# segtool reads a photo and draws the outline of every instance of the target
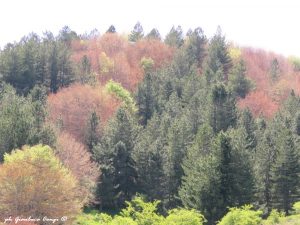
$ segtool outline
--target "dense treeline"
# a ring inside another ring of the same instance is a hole
[[[300,151],[299,147],[300,123],[300,99],[296,92],[290,88],[288,96],[274,117],[254,116],[244,103],[255,88],[262,88],[264,84],[249,74],[248,67],[249,63],[237,49],[230,47],[220,29],[209,40],[199,27],[184,35],[180,26],[172,28],[163,41],[155,28],[147,36],[138,22],[126,41],[120,37],[112,25],[103,36],[87,35],[78,35],[65,26],[57,37],[48,33],[42,38],[32,34],[24,38],[18,43],[8,45],[0,52],[0,71],[2,83],[0,93],[0,159],[6,172],[0,175],[0,186],[11,172],[16,163],[10,162],[9,157],[25,158],[34,162],[40,154],[46,159],[39,163],[47,165],[47,156],[54,162],[53,153],[72,175],[67,182],[76,189],[76,194],[68,197],[71,202],[77,202],[80,207],[84,205],[108,212],[118,212],[140,192],[148,201],[160,200],[158,212],[168,218],[191,213],[201,225],[204,220],[197,210],[204,215],[207,224],[214,224],[228,212],[228,207],[240,207],[250,203],[262,211],[262,216],[267,217],[274,208],[290,215],[294,203],[300,200]],[[274,59],[268,68],[271,85],[281,79],[280,63]],[[53,149],[37,146],[26,150],[28,156],[21,156],[21,151],[11,151],[25,145],[47,144]],[[11,205],[2,202],[8,199],[0,198],[0,209],[7,214]],[[183,206],[190,211],[170,210]],[[33,166],[28,173],[33,175],[37,168]],[[30,209],[21,213],[41,213]],[[3,195],[10,196],[14,192],[6,192],[4,187]],[[78,214],[78,207],[75,208],[70,214]],[[61,195],[52,191],[49,196]]]

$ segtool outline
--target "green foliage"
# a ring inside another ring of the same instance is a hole
[[[153,88],[153,79],[151,75],[147,73],[144,78],[144,82],[140,84],[139,84],[136,96],[136,100],[138,108],[138,114],[140,118],[140,121],[142,125],[146,125],[148,120],[151,118],[154,112],[157,107],[156,105],[155,96]]]
[[[166,217],[165,222],[164,224],[169,225],[203,225],[205,221],[205,217],[195,210],[179,209],[173,209],[168,212],[169,215]]]
[[[146,36],[147,39],[150,39],[161,40],[161,36],[159,32],[156,28],[153,28]]]
[[[127,207],[121,211],[121,215],[124,217],[130,217],[140,225],[160,224],[161,220],[162,222],[164,218],[156,213],[158,204],[159,204],[159,201],[149,202],[145,202],[142,197],[136,197],[130,202],[125,202],[127,203]]]
[[[117,205],[122,205],[124,201],[129,199],[136,193],[137,171],[136,173],[135,162],[131,156],[131,152],[127,151],[125,144],[121,141],[115,145],[115,156],[113,160],[114,172],[115,176],[114,179],[115,185],[115,192],[118,199],[117,201]]]
[[[300,59],[298,57],[292,56],[290,58],[289,56],[289,61],[293,66],[295,71],[299,71],[300,69]]]
[[[77,80],[79,80],[81,84],[92,84],[96,82],[95,79],[94,73],[92,72],[90,59],[89,58],[87,55],[84,55],[81,59],[80,64],[77,65],[79,71],[77,73],[78,75]]]
[[[206,38],[204,34],[202,29],[199,27],[193,31],[189,33],[186,40],[185,41],[183,49],[187,57],[187,59],[186,63],[188,63],[191,67],[194,63],[197,67],[201,67],[203,62],[206,51],[205,50]]]
[[[250,150],[254,150],[257,145],[257,139],[256,134],[257,126],[253,117],[250,110],[248,108],[240,112],[238,124],[238,127],[244,128],[246,133],[246,138],[247,144],[246,148]]]
[[[133,99],[131,96],[130,92],[124,88],[123,88],[121,84],[117,83],[112,80],[111,80],[107,82],[105,87],[108,92],[111,93],[112,93],[124,103],[125,107],[131,111],[131,112],[135,112],[137,111],[134,100]]]
[[[225,41],[225,38],[222,33],[220,27],[218,27],[218,29],[216,33],[210,41],[209,47],[208,50],[208,55],[204,69],[204,74],[206,78],[208,84],[213,83],[217,81],[222,82],[227,82],[228,78],[228,74],[232,66],[232,62],[230,57],[228,51],[227,45]]]
[[[21,162],[25,160],[36,161],[40,160],[44,162],[51,168],[55,169],[59,169],[61,165],[60,161],[55,157],[52,149],[48,146],[37,145],[37,146],[30,147],[26,147],[22,150],[18,149],[12,151],[11,154],[6,153],[4,156],[4,163],[7,164],[13,163],[17,163]],[[70,173],[69,172],[66,168],[62,168],[62,170],[66,175]]]
[[[242,60],[236,65],[235,65],[231,72],[229,76],[229,80],[228,84],[231,91],[237,96],[243,98],[249,93],[253,85],[252,85],[251,81],[247,78],[246,77],[246,69],[245,64]]]
[[[100,56],[99,56],[100,72],[100,73],[106,75],[104,74],[108,74],[108,73],[113,71],[115,66],[114,60],[107,56],[105,52],[101,52]]]
[[[224,216],[218,224],[219,225],[260,225],[262,221],[262,218],[259,216],[263,213],[260,211],[255,211],[253,210],[251,205],[247,205],[240,208],[231,208],[228,213]]]
[[[242,52],[240,48],[236,47],[230,47],[229,50],[229,54],[232,60],[237,60],[241,58]]]
[[[292,207],[292,203],[297,200],[300,195],[297,187],[298,187],[300,179],[299,178],[300,168],[299,159],[299,149],[297,143],[293,134],[291,130],[282,127],[278,130],[278,134],[275,141],[275,147],[277,151],[276,161],[275,162],[272,169],[274,186],[273,187],[273,205],[282,210],[288,215]]]
[[[15,148],[19,148],[26,144],[34,144],[41,143],[53,145],[55,141],[55,135],[51,127],[45,124],[46,114],[46,94],[43,88],[35,87],[27,98],[17,95],[14,89],[8,85],[2,85],[0,92],[0,161],[2,161],[3,154],[10,151]]]
[[[151,72],[152,69],[154,65],[154,63],[153,59],[145,57],[143,57],[140,62],[141,65],[145,73],[145,74],[149,72]]]
[[[270,73],[272,81],[276,81],[280,75],[280,69],[279,64],[277,59],[276,58],[271,61],[270,69]]]
[[[296,202],[295,204],[294,202],[293,209],[295,213],[296,214],[300,214],[300,202]]]
[[[279,212],[275,209],[273,209],[268,217],[263,223],[265,225],[272,225],[279,224],[280,220],[280,219],[284,217],[284,214]]]
[[[121,107],[117,112],[115,116],[108,124],[99,143],[93,148],[94,158],[99,164],[101,169],[101,183],[99,183],[97,196],[100,201],[101,199],[101,206],[105,209],[114,209],[119,208],[123,205],[125,200],[130,200],[135,193],[136,189],[136,172],[135,163],[133,159],[132,154],[135,145],[135,141],[139,127],[138,127],[136,122],[130,113],[125,109]],[[124,172],[122,169],[124,166]]]
[[[51,92],[57,92],[58,89],[62,87],[67,86],[74,80],[74,67],[70,59],[70,51],[68,45],[64,40],[70,39],[67,34],[56,38],[55,39],[51,33],[46,33],[43,38],[40,37],[35,34],[31,34],[23,38],[20,42],[13,44],[9,44],[1,51],[0,58],[0,72],[2,75],[2,80],[12,85],[19,94],[28,94],[31,89],[37,84],[46,86]]]
[[[116,33],[116,29],[114,25],[111,25],[106,32],[107,33]]]
[[[141,193],[145,194],[150,200],[159,199],[165,198],[165,184],[166,182],[164,170],[164,164],[166,156],[165,157],[166,153],[163,148],[164,140],[164,131],[161,127],[163,123],[160,121],[160,117],[155,113],[148,123],[146,128],[141,132],[139,134],[137,138],[136,144],[134,148],[133,156],[136,163],[138,175],[138,181]]]
[[[184,42],[183,39],[183,32],[181,26],[179,26],[176,28],[173,26],[170,31],[166,36],[164,42],[169,45],[173,47],[174,47],[178,48],[182,46]]]
[[[132,42],[136,42],[145,36],[144,35],[142,24],[141,26],[140,22],[137,22],[134,27],[133,31],[131,33],[128,38],[128,40]]]
[[[164,42],[173,48],[174,57],[171,63],[158,70],[154,64],[155,56],[140,49],[141,54],[133,54],[129,63],[139,63],[145,74],[144,78],[138,85],[134,100],[131,93],[120,84],[111,80],[106,83],[106,91],[115,95],[123,104],[99,133],[99,119],[95,113],[91,114],[86,122],[88,126],[84,141],[93,154],[93,158],[101,167],[101,175],[98,186],[96,206],[105,211],[119,211],[128,201],[128,207],[116,216],[95,213],[78,216],[77,224],[204,224],[204,218],[196,210],[203,212],[209,225],[214,223],[226,214],[226,207],[239,207],[246,204],[254,203],[264,211],[264,217],[271,213],[267,222],[274,223],[297,219],[297,215],[280,218],[272,209],[282,210],[287,214],[292,212],[292,203],[299,199],[300,167],[299,163],[300,101],[294,91],[288,98],[279,114],[273,119],[267,120],[259,118],[256,123],[249,110],[239,112],[235,102],[241,98],[245,98],[253,86],[246,76],[246,67],[241,58],[241,49],[228,47],[224,36],[219,28],[216,33],[208,42],[201,28],[188,31],[185,37],[180,26],[171,28]],[[102,74],[101,81],[108,80],[103,76],[115,74],[115,62],[102,51],[98,59],[100,70],[93,73],[92,68],[95,62],[92,55],[83,55],[75,68],[70,59],[71,42],[78,39],[78,35],[68,27],[64,27],[56,38],[49,32],[41,38],[34,34],[25,37],[18,43],[7,45],[0,53],[0,69],[1,79],[13,86],[1,85],[0,98],[0,161],[4,154],[24,145],[41,143],[55,145],[55,133],[48,122],[46,106],[47,94],[67,86],[76,79],[83,84],[97,84],[96,72]],[[220,224],[254,224],[260,213],[247,206],[242,208],[233,208]],[[138,22],[129,36],[130,49],[141,46],[136,43],[144,37],[142,26]],[[268,71],[274,82],[279,79],[280,71],[278,59],[273,59]],[[159,32],[154,28],[146,37],[151,43],[161,39]],[[96,38],[95,33],[80,41],[80,51],[86,51],[88,40]],[[137,192],[144,194],[152,203],[147,203],[140,197],[131,200]],[[290,59],[296,71],[300,68],[299,58]],[[167,210],[183,205],[193,210],[181,209]],[[115,33],[115,27],[111,26],[107,32]],[[160,207],[155,199],[159,199],[161,203]],[[116,51],[105,45],[111,51]],[[156,212],[161,212],[166,218]]]
[[[82,214],[78,216],[75,222],[76,225],[98,224],[109,225],[201,225],[205,222],[205,218],[198,212],[194,210],[189,210],[181,208],[168,211],[168,216],[164,217],[157,213],[157,208],[160,201],[149,202],[145,202],[143,198],[138,196],[131,201],[126,203],[127,207],[121,211],[121,213],[113,217],[102,213],[98,214],[94,212],[87,214]]]
[[[36,145],[32,147],[25,147],[21,150],[17,149],[10,154],[5,153],[4,162],[1,166],[0,177],[0,212],[1,216],[10,216],[14,217],[21,215],[27,217],[31,216],[37,218],[45,214],[50,217],[71,216],[78,213],[83,204],[79,201],[77,189],[77,181],[68,169],[64,167],[49,146]]]
[[[221,131],[225,131],[230,127],[234,127],[236,123],[237,117],[235,102],[235,100],[229,91],[227,91],[225,86],[222,84],[217,84],[212,87],[210,99],[210,104],[209,121],[215,133],[217,133]]]
[[[88,120],[88,124],[86,134],[85,140],[87,145],[90,150],[91,152],[92,150],[92,148],[99,143],[100,139],[99,129],[100,123],[100,119],[97,115],[96,112],[92,112]]]

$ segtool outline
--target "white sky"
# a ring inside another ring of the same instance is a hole
[[[96,28],[103,34],[112,23],[119,33],[131,31],[136,22],[140,21],[146,34],[155,26],[163,36],[168,32],[173,25],[181,25],[185,32],[190,28],[200,26],[208,37],[212,36],[219,24],[229,40],[243,46],[250,46],[262,48],[286,55],[295,55],[300,56],[300,1],[296,0],[185,0],[178,1],[170,0],[102,0],[0,0],[0,46],[2,47],[8,42],[17,41],[23,36],[33,31],[41,35],[43,31],[49,30],[56,34],[65,24],[78,33],[82,33]]]

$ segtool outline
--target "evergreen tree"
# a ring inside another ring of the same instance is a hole
[[[146,36],[147,39],[161,40],[161,36],[159,32],[156,28],[153,28]]]
[[[276,160],[272,169],[272,175],[273,173],[272,181],[274,184],[272,191],[273,196],[272,201],[273,205],[277,208],[284,211],[287,215],[291,212],[292,208],[292,204],[299,199],[300,195],[298,187],[300,180],[299,173],[300,175],[299,152],[298,143],[296,142],[295,137],[291,130],[287,128],[281,128],[275,142],[276,149],[277,153],[276,156]]]
[[[222,201],[220,191],[219,179],[220,175],[217,169],[218,164],[217,159],[213,151],[214,134],[212,128],[207,125],[203,125],[198,132],[193,145],[187,150],[187,154],[182,165],[184,171],[184,175],[182,178],[182,184],[179,191],[179,195],[184,206],[196,209],[202,212],[210,224],[221,216],[220,212],[222,205]]]
[[[201,67],[205,56],[205,50],[206,38],[204,34],[202,29],[199,27],[194,30],[194,31],[189,33],[185,42],[184,50],[186,55],[187,55],[188,60],[187,61],[190,65],[190,66],[194,64],[199,68]]]
[[[88,120],[88,123],[86,137],[86,143],[91,152],[93,148],[93,147],[99,143],[100,139],[99,126],[100,128],[100,119],[96,113],[97,112],[93,111],[90,116]]]
[[[75,40],[79,38],[76,32],[70,29],[70,27],[66,26],[65,26],[59,31],[58,39],[63,42],[67,44],[68,45],[70,45],[72,40]]]
[[[58,55],[58,48],[56,43],[53,43],[53,47],[52,47],[49,59],[50,69],[50,91],[54,93],[56,93],[57,92],[59,88],[58,72],[58,61],[57,63]]]
[[[118,207],[123,207],[125,202],[131,200],[132,197],[136,194],[137,186],[137,176],[136,167],[135,163],[131,156],[131,153],[127,151],[125,144],[121,141],[116,144],[114,151],[115,153],[113,160],[114,174],[114,187],[115,197],[117,202],[116,203]]]
[[[86,56],[88,55],[84,55],[81,60],[80,69],[80,82],[83,84],[88,82],[90,74],[91,74],[91,63],[88,57]]]
[[[225,37],[222,34],[220,27],[219,27],[216,34],[213,37],[210,41],[208,51],[208,55],[206,61],[206,63],[204,69],[204,73],[207,80],[208,84],[213,83],[217,81],[222,82],[227,82],[228,78],[228,74],[232,66],[231,58],[230,57],[228,53],[227,45],[225,41]]]
[[[111,25],[106,32],[107,33],[116,33],[116,29],[114,25]]]
[[[222,130],[222,131],[226,131],[230,126],[235,126],[236,121],[237,117],[236,112],[235,101],[231,94],[226,90],[224,85],[222,84],[218,84],[213,87],[211,93],[209,122],[213,129],[215,133],[217,133]]]
[[[119,185],[116,180],[116,164],[113,162],[116,162],[118,154],[116,152],[116,146],[120,141],[124,145],[127,153],[131,159],[134,147],[135,140],[137,135],[138,128],[134,119],[131,115],[125,108],[121,107],[117,112],[115,116],[109,123],[102,136],[100,143],[93,148],[94,158],[99,164],[102,172],[100,177],[101,183],[98,185],[97,198],[100,203],[102,208],[109,209],[115,209],[121,207],[122,201],[127,200],[117,194],[121,191],[116,192],[115,189]]]
[[[224,206],[231,207],[234,205],[234,201],[233,197],[235,189],[234,185],[235,185],[233,162],[232,158],[233,156],[232,151],[232,147],[230,143],[230,139],[225,133],[221,132],[220,133],[216,141],[216,149],[215,149],[218,159],[219,162],[218,169],[220,173],[220,193],[222,197],[223,203]]]
[[[56,142],[56,133],[53,127],[46,122],[48,114],[47,107],[47,91],[46,87],[42,86],[38,86],[36,85],[30,92],[27,98],[31,105],[31,109],[33,117],[34,117],[34,121],[32,124],[32,129],[30,130],[30,134],[27,141],[28,144],[33,145],[40,143],[44,144],[45,145],[54,146]]]
[[[147,73],[144,78],[144,80],[138,87],[136,98],[138,109],[138,116],[139,114],[141,124],[145,126],[147,122],[151,117],[154,112],[156,107],[155,102],[155,97],[153,91],[152,83],[153,83],[151,75]]]
[[[249,151],[249,137],[247,132],[245,128],[242,127],[237,129],[233,129],[229,131],[230,143],[232,150],[232,165],[234,176],[234,191],[232,199],[232,203],[236,206],[240,206],[254,202],[255,186],[255,177],[253,163],[254,165],[253,159],[255,155],[255,151]]]
[[[183,170],[181,166],[183,159],[186,155],[186,151],[192,141],[191,129],[187,121],[187,118],[183,116],[179,119],[174,121],[168,131],[167,138],[167,145],[165,146],[166,156],[166,161],[164,165],[164,168],[166,176],[167,194],[166,199],[167,207],[173,208],[181,202],[177,198],[179,188],[181,184],[181,179],[183,175]]]
[[[274,58],[271,62],[270,69],[270,74],[272,81],[276,81],[280,75],[280,70],[279,63],[277,59],[278,58]]]
[[[255,148],[257,144],[256,132],[257,126],[251,112],[247,107],[246,109],[241,111],[240,114],[238,123],[238,127],[243,128],[245,129],[246,135],[246,139],[247,143],[246,148],[249,150],[255,150]]]
[[[140,22],[137,22],[136,25],[135,25],[133,30],[129,36],[128,40],[132,42],[136,42],[145,36],[144,35],[142,24],[141,26]]]
[[[271,171],[274,161],[275,163],[275,152],[274,141],[271,134],[269,130],[262,129],[258,133],[259,141],[258,139],[258,144],[256,149],[255,162],[256,190],[258,202],[265,210],[265,214],[269,214],[271,211],[271,203],[272,193],[271,195],[272,181],[271,183],[272,177]]]
[[[300,112],[299,112],[295,115],[294,122],[294,130],[295,132],[299,137],[300,133]]]
[[[229,76],[229,87],[234,94],[238,97],[243,98],[247,97],[246,96],[249,92],[251,88],[251,81],[247,78],[246,77],[246,69],[245,64],[243,60],[240,60],[237,65],[235,65]]]
[[[150,200],[160,199],[164,199],[165,195],[165,181],[166,181],[164,172],[163,167],[165,160],[165,152],[163,148],[164,144],[164,136],[166,135],[161,128],[161,120],[158,114],[154,113],[153,117],[150,119],[145,128],[138,136],[134,150],[134,159],[136,163],[138,174],[138,185],[140,188],[139,192],[146,194]]]
[[[168,34],[166,35],[165,40],[164,42],[172,47],[174,47],[178,48],[182,46],[184,42],[183,37],[183,32],[181,26],[179,26],[176,28],[173,26]]]

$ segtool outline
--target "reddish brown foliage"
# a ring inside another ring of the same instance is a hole
[[[88,151],[85,146],[77,141],[72,136],[65,132],[64,132],[59,135],[58,141],[58,145],[57,154],[59,158],[68,169],[70,169],[73,174],[79,182],[79,192],[82,198],[82,202],[87,203],[93,199],[93,191],[95,187],[99,177],[100,173],[99,169],[96,163],[91,161],[91,155]]]
[[[244,99],[240,100],[239,105],[242,107],[248,107],[257,117],[260,113],[268,117],[272,117],[282,102],[288,95],[292,88],[296,93],[300,93],[300,82],[299,75],[293,70],[293,66],[288,62],[287,58],[283,57],[283,56],[261,50],[249,48],[243,48],[242,51],[242,58],[245,60],[247,69],[247,76],[255,82],[255,90],[251,93]],[[278,60],[280,71],[280,75],[276,81],[272,81],[270,74],[270,69],[272,60],[276,58]]]
[[[58,123],[62,125],[62,130],[67,132],[71,134],[77,140],[84,143],[84,138],[86,131],[88,119],[92,112],[95,111],[100,118],[102,126],[111,117],[119,105],[119,101],[109,94],[105,92],[103,88],[99,86],[94,88],[88,85],[82,85],[76,84],[58,92],[58,93],[49,95],[48,100],[49,113],[49,117],[51,122],[56,124]]]
[[[104,83],[110,79],[112,79],[122,84],[122,86],[131,91],[135,89],[138,83],[143,77],[143,71],[140,65],[140,62],[143,57],[149,57],[153,59],[155,68],[159,68],[172,60],[174,50],[160,41],[158,40],[142,40],[136,43],[130,43],[123,37],[117,34],[107,33],[97,39],[82,41],[74,41],[72,44],[73,53],[72,57],[74,61],[78,63],[84,55],[87,55],[91,62],[92,70],[97,74],[100,81]],[[104,53],[113,62],[114,66],[110,71],[105,73],[101,72],[101,60],[98,58]]]
[[[253,115],[257,117],[257,116],[262,115],[268,118],[272,117],[275,112],[276,112],[278,108],[278,104],[277,104],[263,91],[254,91],[247,95],[245,99],[241,99],[238,104],[241,108],[245,108],[247,107],[252,111]]]

